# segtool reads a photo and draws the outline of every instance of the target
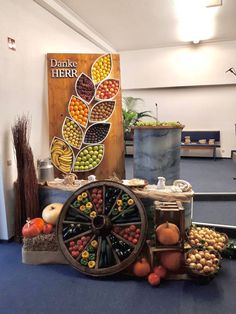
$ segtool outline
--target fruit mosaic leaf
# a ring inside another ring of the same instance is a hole
[[[75,87],[76,93],[82,100],[89,104],[91,103],[94,97],[95,93],[95,88],[93,82],[90,77],[85,74],[86,73],[81,73],[79,77],[77,79],[75,83]]]
[[[80,149],[83,139],[83,132],[81,127],[74,121],[71,118],[67,117],[66,117],[63,123],[62,130],[62,134],[65,141],[71,146],[77,149]]]
[[[119,80],[115,79],[109,79],[102,81],[98,86],[96,92],[95,98],[98,100],[107,100],[112,99],[116,96],[118,92],[120,87],[120,83]]]
[[[90,122],[97,122],[109,120],[112,115],[114,111],[115,105],[115,101],[100,101],[93,106],[91,111],[89,117]]]
[[[57,137],[54,137],[51,143],[50,151],[52,163],[56,168],[65,173],[70,173],[74,158],[73,150],[70,147],[65,141]]]
[[[88,121],[89,107],[81,100],[77,97],[76,96],[72,95],[69,102],[68,106],[68,110],[69,114],[74,121],[78,123],[84,128],[88,127],[87,126]]]
[[[108,135],[110,128],[111,124],[108,122],[106,123],[95,123],[88,128],[85,133],[84,139],[84,143],[87,144],[97,144],[101,143],[105,140]]]
[[[111,54],[107,54],[102,56],[101,56],[97,59],[95,61],[92,66],[91,71],[91,76],[94,83],[95,84],[97,84],[108,77],[110,75],[112,67],[112,61]]]
[[[80,150],[75,159],[75,162],[73,167],[73,171],[76,172],[82,172],[89,171],[94,169],[102,162],[104,155],[104,145],[89,145]]]

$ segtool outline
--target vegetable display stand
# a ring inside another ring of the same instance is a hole
[[[159,176],[165,177],[168,185],[172,184],[174,180],[179,179],[180,175],[180,154],[181,138],[182,126],[177,127],[151,126],[138,126],[134,128],[134,177],[138,178],[147,179],[149,183],[154,184],[156,183]]]
[[[120,272],[125,269],[133,263],[141,251],[146,240],[147,228],[147,220],[145,210],[141,202],[133,192],[127,187],[119,183],[108,181],[95,181],[80,188],[71,195],[64,205],[61,212],[57,226],[57,235],[59,244],[63,254],[70,264],[78,270],[88,275],[95,276],[105,276],[114,274]]]

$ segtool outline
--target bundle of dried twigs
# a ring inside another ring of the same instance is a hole
[[[13,140],[15,151],[17,163],[17,172],[18,174],[17,181],[15,185],[15,234],[16,240],[21,239],[21,233],[22,227],[25,223],[27,217],[33,218],[40,216],[39,204],[38,189],[38,185],[35,167],[34,166],[33,154],[31,148],[29,144],[29,120],[27,116],[23,115],[24,116],[18,118],[15,124],[12,128]]]

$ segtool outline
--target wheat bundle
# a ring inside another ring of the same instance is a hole
[[[13,141],[16,156],[17,166],[17,180],[15,186],[15,235],[16,239],[21,239],[21,231],[22,227],[25,223],[27,217],[33,218],[40,216],[39,204],[38,189],[38,185],[35,167],[34,166],[33,154],[31,148],[29,144],[29,120],[27,116],[23,115],[24,116],[18,118],[14,126],[12,127]]]

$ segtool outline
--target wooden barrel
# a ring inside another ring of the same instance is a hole
[[[122,184],[116,182],[105,180],[107,181],[96,181],[83,186],[73,193],[65,203],[62,209],[57,226],[57,234],[58,240],[61,250],[69,264],[81,272],[93,276],[107,276],[120,272],[133,263],[141,251],[146,239],[147,231],[147,219],[144,207],[138,197],[127,187]]]

